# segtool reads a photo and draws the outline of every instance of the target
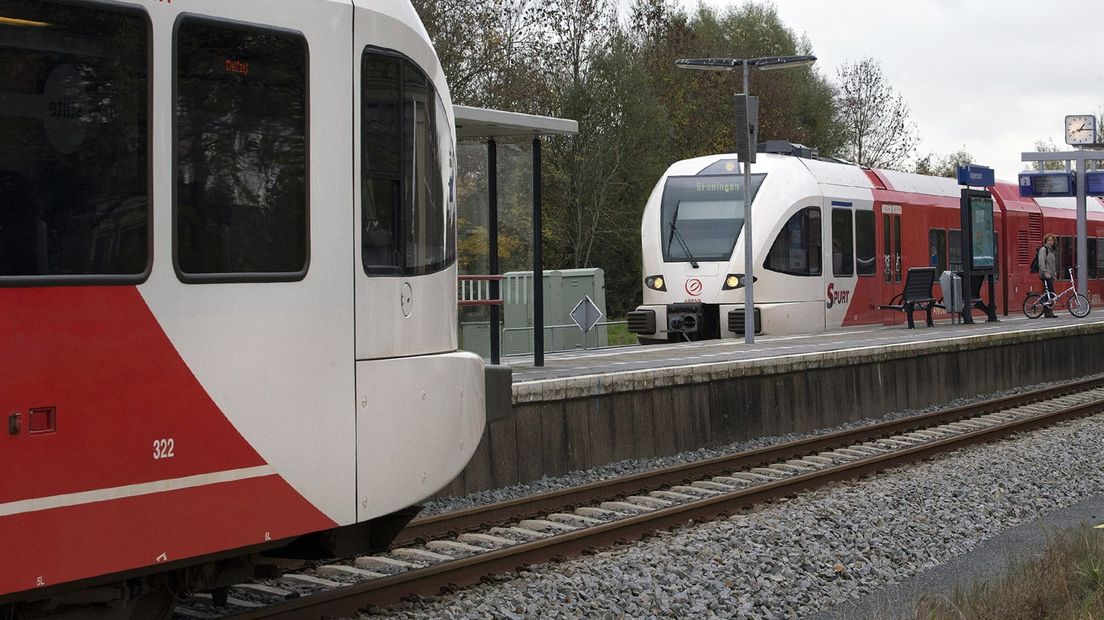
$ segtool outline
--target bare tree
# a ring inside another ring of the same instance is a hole
[[[909,107],[900,94],[886,81],[878,61],[868,57],[852,64],[846,63],[838,69],[839,84],[837,97],[839,122],[845,134],[845,142],[841,152],[843,157],[865,166],[883,168],[900,168],[916,149],[917,139],[915,126],[909,119]]]

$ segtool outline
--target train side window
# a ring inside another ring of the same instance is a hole
[[[446,193],[446,185],[451,183],[451,128],[447,126],[444,104],[426,74],[411,61],[392,52],[366,48],[362,55],[361,85],[362,157],[362,261],[365,272],[371,275],[420,275],[438,271],[455,261],[455,246],[450,234],[456,222],[453,197]],[[445,158],[450,163],[449,178],[445,178]]]
[[[948,261],[946,241],[947,234],[945,230],[941,229],[929,229],[929,266],[936,268],[937,274],[947,270],[948,266]]]
[[[764,265],[766,269],[786,274],[802,276],[821,276],[821,254],[822,250],[821,217],[819,207],[808,207],[797,211],[783,226],[771,247]]]
[[[875,275],[877,271],[876,248],[876,237],[874,221],[874,212],[860,210],[855,212],[855,231],[857,272],[858,276],[870,276]]]
[[[1104,238],[1097,238],[1096,243],[1097,272],[1099,278],[1104,278]]]
[[[150,105],[149,55],[150,25],[144,12],[117,6],[0,0],[0,129],[0,287],[28,284],[133,283],[144,281],[150,270],[150,206],[149,113]]]
[[[398,219],[402,198],[402,178],[401,155],[402,150],[400,78],[402,66],[399,57],[365,54],[362,66],[362,120],[364,137],[362,141],[362,166],[364,171],[362,183],[362,259],[365,269],[370,273],[399,273],[401,265],[397,251],[399,235]]]
[[[1070,236],[1061,236],[1059,240],[1058,265],[1058,280],[1069,280],[1069,275],[1066,271],[1071,268],[1076,268],[1076,248],[1074,238]]]
[[[1088,272],[1087,277],[1096,279],[1097,275],[1097,239],[1089,237],[1091,238],[1087,238],[1087,268]]]
[[[948,231],[947,238],[948,269],[952,271],[962,271],[963,267],[961,240],[961,230],[952,229]]]
[[[854,242],[852,224],[853,219],[851,209],[839,208],[833,208],[831,217],[832,229],[832,249],[833,275],[839,277],[849,277],[854,275]]]
[[[178,274],[184,282],[298,280],[305,275],[309,257],[307,123],[307,44],[298,33],[249,27],[186,16],[176,26],[174,145],[175,152],[174,255]]]

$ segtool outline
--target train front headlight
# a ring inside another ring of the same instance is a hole
[[[728,274],[723,285],[722,290],[731,290],[741,288],[744,286],[744,274]]]
[[[653,276],[649,276],[645,278],[645,286],[650,289],[658,291],[666,291],[665,281],[662,275],[655,275]]]

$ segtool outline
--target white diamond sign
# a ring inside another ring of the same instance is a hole
[[[589,332],[602,318],[603,314],[593,301],[589,296],[585,296],[569,314],[577,326],[585,333]]]

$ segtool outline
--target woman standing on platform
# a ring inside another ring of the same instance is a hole
[[[1056,318],[1052,309],[1055,291],[1054,283],[1057,272],[1057,261],[1055,253],[1057,238],[1053,233],[1047,233],[1044,238],[1044,243],[1038,250],[1037,260],[1039,268],[1039,275],[1047,293],[1049,293],[1048,301],[1044,306],[1044,316],[1048,318]]]

